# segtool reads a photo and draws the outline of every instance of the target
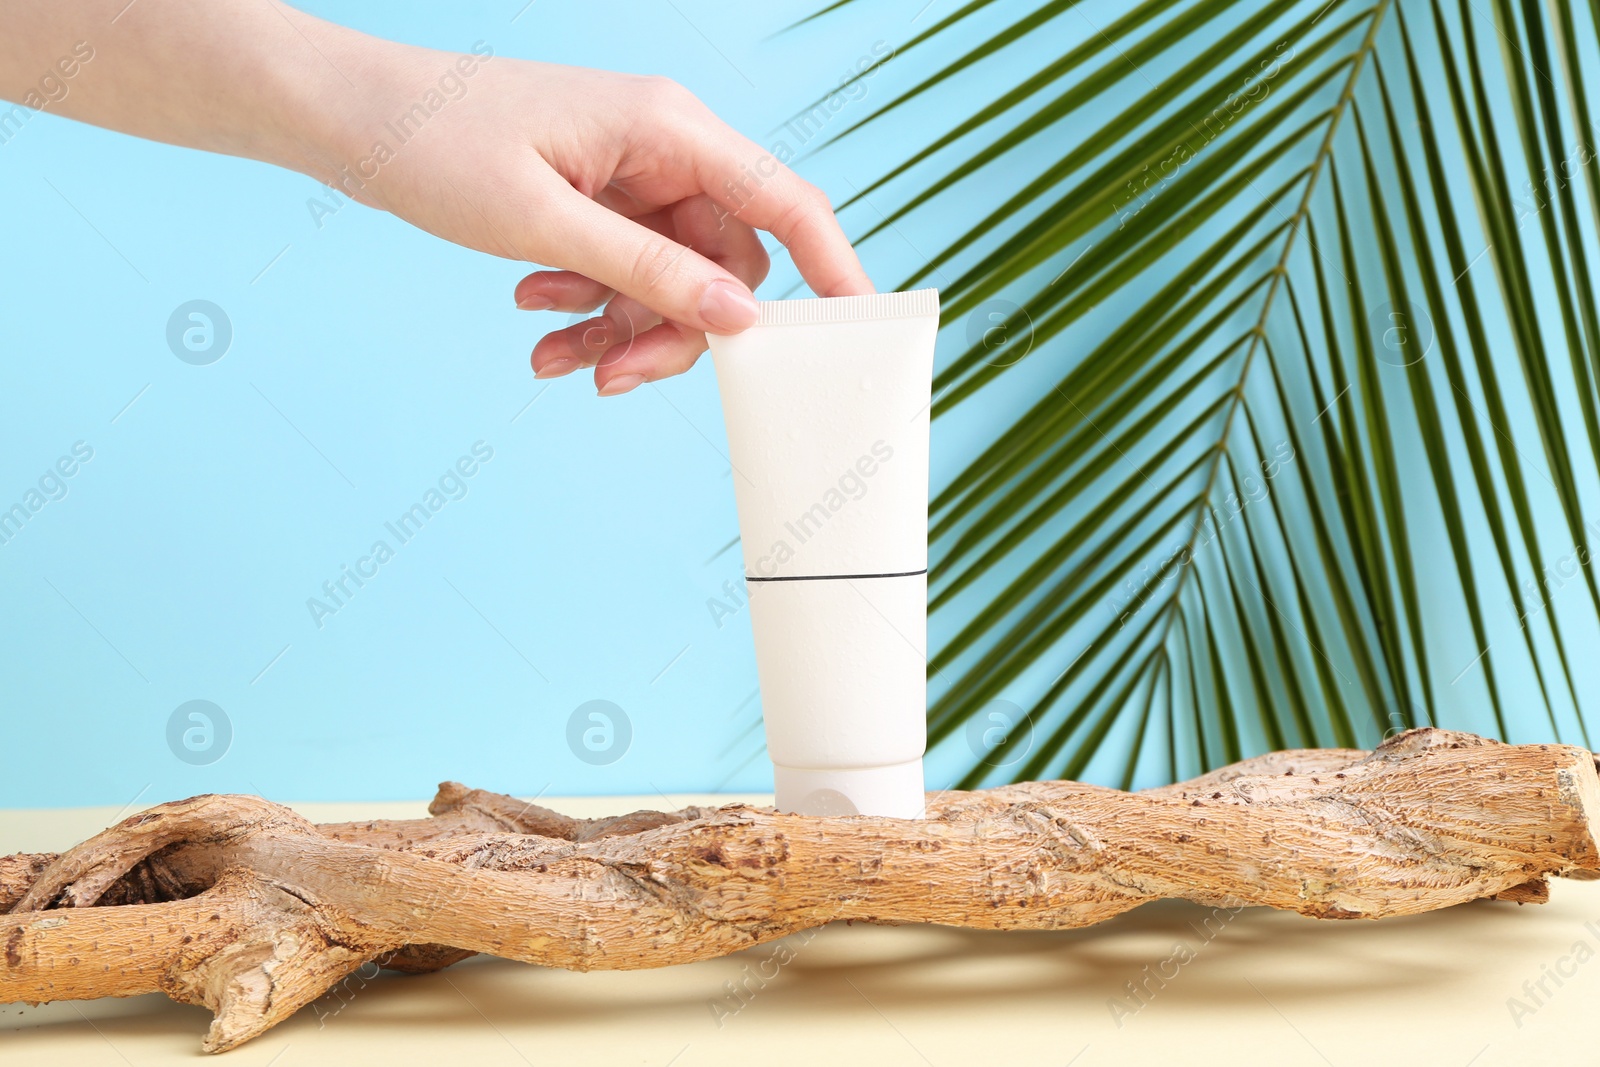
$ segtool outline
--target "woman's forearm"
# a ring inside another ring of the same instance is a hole
[[[361,55],[367,37],[266,0],[71,0],[6,0],[0,8],[0,97],[22,105],[154,140],[258,159],[307,172],[323,171],[339,150],[347,115],[361,106],[357,78],[371,74]]]

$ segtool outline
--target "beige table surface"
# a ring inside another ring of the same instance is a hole
[[[1416,1064],[1443,1067],[1600,1062],[1600,883],[1558,882],[1544,907],[1482,902],[1414,918],[1336,923],[1252,908],[1205,932],[1210,910],[1179,902],[1154,903],[1092,929],[1046,933],[988,933],[925,927],[833,926],[734,957],[653,971],[572,973],[479,957],[430,976],[383,976],[340,999],[332,995],[223,1059],[233,1067],[432,1064],[531,1065],[873,1064],[892,1065],[1300,1065]],[[152,995],[121,1000],[0,1007],[0,1067],[140,1067],[197,1062],[208,1013]],[[123,815],[111,808],[0,812],[0,853],[60,850]],[[422,815],[418,804],[295,804],[307,816],[320,821]],[[655,798],[541,799],[541,803],[573,815],[600,815],[667,805]],[[1125,994],[1147,967],[1172,976],[1140,1005]],[[673,804],[767,798],[684,796]]]

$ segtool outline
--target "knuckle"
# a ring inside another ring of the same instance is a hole
[[[675,268],[686,250],[663,237],[651,237],[642,243],[636,255],[631,274],[636,289],[640,294],[653,296],[666,290],[669,286]]]
[[[774,221],[773,233],[783,239],[796,232],[814,218],[819,206],[808,194],[801,192],[783,207]]]
[[[695,99],[692,93],[680,83],[666,76],[653,75],[642,78],[640,82],[641,95],[647,105],[660,110],[672,110],[680,108],[687,102]]]
[[[831,216],[833,212],[833,204],[831,198],[822,190],[815,186],[810,186],[808,196],[813,209],[813,216]]]
[[[831,210],[831,200],[821,188],[809,182],[799,180],[801,198],[814,209],[823,210]]]

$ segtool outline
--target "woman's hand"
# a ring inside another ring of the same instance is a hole
[[[706,332],[733,333],[752,325],[758,315],[752,289],[767,276],[768,258],[755,231],[769,231],[786,247],[811,288],[824,297],[868,293],[873,290],[823,194],[724,123],[674,81],[480,55],[456,56],[365,39],[352,79],[372,86],[338,135],[346,161],[324,160],[323,180],[457,244],[558,269],[530,273],[514,289],[517,306],[526,310],[590,311],[604,305],[603,314],[544,336],[530,357],[538,377],[555,377],[592,365],[599,394],[609,397],[690,368],[706,346]]]
[[[533,348],[533,369],[546,378],[594,364],[596,386],[606,396],[688,369],[705,346],[705,332],[738,332],[757,318],[752,290],[769,266],[755,230],[768,230],[786,247],[811,289],[824,297],[868,293],[872,288],[823,196],[758,146],[733,131],[683,88],[669,81],[502,58],[484,44],[460,56],[384,41],[320,20],[271,0],[164,0],[160,4],[107,0],[54,0],[46,4],[10,4],[0,11],[0,97],[147,138],[253,158],[296,169],[455,243],[555,269],[531,274],[515,288],[518,307],[584,312],[605,305],[604,315],[546,336]]]

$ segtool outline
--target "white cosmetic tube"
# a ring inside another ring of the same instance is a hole
[[[922,759],[926,746],[926,614],[930,391],[939,312],[936,289],[852,297],[761,302],[758,323],[741,334],[708,337],[726,419],[769,755],[774,763],[777,809],[805,814],[922,818],[925,798]]]

